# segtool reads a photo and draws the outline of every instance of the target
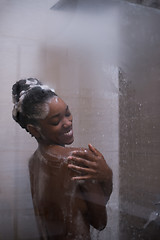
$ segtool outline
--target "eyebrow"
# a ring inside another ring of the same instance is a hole
[[[58,113],[50,117],[50,119],[56,118],[60,116],[61,114],[62,113]],[[67,104],[65,111],[65,112],[68,111],[69,108]]]

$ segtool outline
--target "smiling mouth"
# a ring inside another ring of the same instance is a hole
[[[71,129],[67,132],[63,134],[66,136],[72,136],[73,134],[73,130]]]

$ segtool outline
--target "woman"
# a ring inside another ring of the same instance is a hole
[[[101,153],[90,144],[88,145],[88,149],[65,147],[74,141],[72,125],[72,117],[69,108],[63,100],[55,94],[55,92],[47,86],[41,83],[36,79],[30,78],[16,82],[13,86],[12,91],[14,107],[13,110],[13,118],[23,128],[33,136],[34,136],[38,143],[38,147],[30,160],[29,165],[31,188],[35,213],[42,239],[48,240],[52,239],[57,240],[90,240],[90,225],[101,231],[107,224],[107,219],[106,204],[112,191],[112,172]]]

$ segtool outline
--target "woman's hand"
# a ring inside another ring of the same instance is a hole
[[[95,148],[90,144],[89,145],[89,150],[77,150],[72,152],[72,156],[69,156],[68,158],[69,162],[68,167],[73,170],[80,173],[81,175],[73,177],[72,176],[72,180],[84,180],[89,179],[96,180],[100,182],[105,182],[112,178],[112,171],[107,164],[102,154]]]
[[[89,149],[85,150],[76,150],[72,152],[72,155],[68,157],[68,163],[69,161],[68,168],[69,168],[78,173],[78,176],[76,176],[72,177],[72,180],[94,180],[98,183],[100,184],[104,194],[106,204],[112,192],[112,171],[108,165],[107,164],[102,154],[95,148],[90,144],[88,145]],[[87,185],[85,184],[86,189],[88,185],[90,185],[88,181]]]

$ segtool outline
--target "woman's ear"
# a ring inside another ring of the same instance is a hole
[[[40,138],[41,135],[40,134],[39,128],[38,127],[31,124],[28,124],[27,127],[27,129],[31,135],[35,137],[36,139]]]

